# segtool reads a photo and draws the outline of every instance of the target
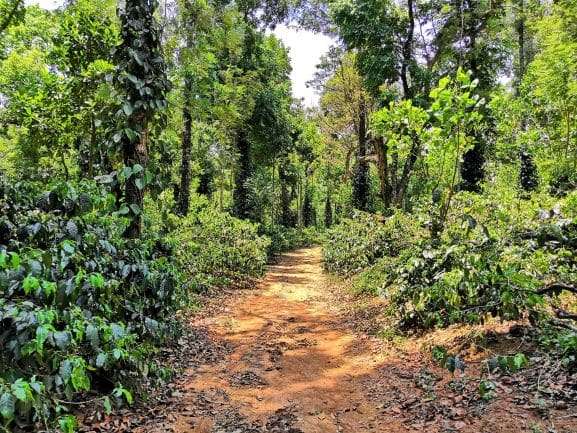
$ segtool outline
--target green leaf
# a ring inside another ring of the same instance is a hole
[[[11,386],[12,393],[16,399],[24,403],[29,403],[34,401],[34,397],[33,397],[30,385],[22,379],[17,379]]]
[[[17,253],[11,252],[13,253],[9,253],[10,257],[10,266],[12,269],[16,269],[20,267],[21,260],[19,255]]]
[[[136,204],[130,204],[130,208],[133,214],[136,215],[140,215],[141,211],[140,207]]]
[[[15,407],[15,401],[13,395],[5,391],[0,397],[0,415],[5,419],[10,420],[14,417]]]
[[[125,215],[129,214],[130,210],[126,205],[123,205],[116,213],[119,215]]]
[[[513,358],[513,365],[515,370],[519,370],[527,365],[528,365],[528,360],[526,356],[522,353],[517,353]]]
[[[65,359],[60,365],[59,372],[59,374],[62,379],[63,383],[68,383],[71,377],[72,371],[72,363],[69,359]]]
[[[143,190],[145,186],[145,183],[143,178],[139,178],[135,179],[135,184],[139,190]]]
[[[71,338],[69,333],[65,331],[57,331],[53,333],[54,340],[56,344],[57,347],[62,350],[67,348],[71,342]]]
[[[125,128],[124,131],[124,132],[129,139],[129,140],[134,141],[139,137],[139,134],[135,131],[129,128]]]
[[[75,247],[74,242],[73,242],[69,240],[66,240],[62,242],[62,247],[63,251],[70,255],[74,254],[75,250]]]
[[[97,327],[92,324],[88,324],[86,327],[86,336],[92,347],[94,348],[98,347],[100,342],[99,337],[99,332]]]
[[[124,180],[128,179],[133,175],[133,171],[132,167],[126,166],[121,170],[120,175],[121,175],[120,177]]]
[[[39,326],[36,330],[36,340],[35,338],[36,346],[36,352],[42,354],[43,350],[44,344],[49,335],[49,330],[44,326]]]
[[[123,109],[124,113],[128,116],[132,115],[133,111],[133,107],[129,102],[125,102],[123,105]]]
[[[132,404],[133,400],[132,394],[126,389],[121,385],[119,385],[113,392],[116,397],[124,397],[128,404]]]
[[[108,358],[107,354],[105,353],[99,353],[96,359],[96,361],[95,363],[98,368],[102,368],[105,365]]]
[[[114,323],[110,327],[112,334],[114,340],[118,340],[124,337],[126,334],[124,327],[118,324]]]
[[[58,423],[62,433],[74,433],[77,427],[77,422],[75,417],[71,415],[66,415],[66,416],[59,418]]]
[[[22,286],[23,289],[25,294],[27,295],[36,290],[40,287],[40,281],[35,277],[30,275],[26,277],[25,277],[23,281]]]
[[[55,294],[57,289],[57,286],[55,282],[42,281],[42,288],[44,293],[47,297]]]
[[[122,351],[119,349],[115,348],[114,350],[113,348],[113,357],[117,360],[119,360],[122,356]]]
[[[71,381],[72,385],[76,391],[84,390],[86,391],[90,390],[90,381],[88,376],[86,372],[85,364],[84,360],[80,358],[76,358],[72,371],[71,376]]]
[[[90,275],[89,279],[91,286],[97,289],[101,289],[105,286],[105,281],[104,277],[100,274],[99,273],[95,273]]]
[[[110,415],[112,411],[112,407],[111,402],[109,397],[105,397],[103,403],[104,408],[107,415]]]

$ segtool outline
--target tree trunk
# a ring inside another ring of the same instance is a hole
[[[243,128],[237,134],[236,142],[239,155],[238,166],[235,175],[233,197],[233,208],[235,216],[245,219],[250,218],[251,214],[249,200],[249,195],[248,180],[250,179],[252,171],[252,166],[250,158],[250,145],[248,138]]]
[[[285,161],[281,161],[279,168],[280,197],[280,219],[279,223],[286,227],[290,227],[294,226],[294,219],[290,207],[290,196],[287,183],[288,183],[288,178],[286,173],[286,169],[284,165]]]
[[[405,196],[409,181],[411,175],[415,164],[421,151],[421,145],[419,137],[415,134],[412,138],[412,144],[410,152],[408,157],[405,162],[402,175],[400,180],[398,184],[398,188],[395,194],[395,205],[399,208],[403,207],[404,203]]]
[[[365,157],[366,155],[366,143],[367,139],[366,122],[367,113],[364,98],[361,97],[359,105],[358,147],[357,152],[357,162],[353,179],[353,207],[360,210],[364,211],[368,210],[369,179],[368,178],[368,164]]]
[[[137,175],[133,175],[128,178],[125,183],[125,192],[124,194],[126,205],[130,207],[131,221],[125,232],[125,236],[132,239],[140,237],[142,229],[142,214],[144,198],[144,190],[138,187],[136,180],[142,178],[148,162],[148,126],[144,115],[140,117],[142,127],[142,131],[138,140],[127,140],[124,145],[124,166],[133,168],[138,163],[144,170]]]
[[[386,209],[389,209],[391,205],[391,188],[389,180],[388,157],[387,153],[388,149],[382,137],[380,137],[375,140],[374,145],[375,151],[377,158],[377,168],[380,184],[380,195],[384,203]]]
[[[326,228],[330,228],[332,226],[333,222],[333,215],[332,208],[330,191],[327,191],[325,204],[324,217],[325,226]]]
[[[517,73],[515,90],[517,95],[521,94],[520,93],[520,86],[522,82],[525,72],[526,59],[525,52],[525,15],[524,0],[518,0],[519,4],[518,3],[519,9],[518,14],[516,22],[516,27],[518,39],[518,66]]]
[[[412,60],[412,47],[413,43],[415,22],[414,21],[414,13],[413,0],[408,0],[407,5],[409,21],[409,25],[406,38],[403,45],[403,58],[401,68],[401,80],[405,99],[410,99],[412,96],[411,87],[409,81],[409,65]]]
[[[190,164],[191,166],[192,140],[192,117],[189,105],[190,98],[187,96],[190,95],[190,80],[186,79],[185,82],[185,92],[186,96],[182,113],[183,119],[182,146],[182,150],[180,172],[180,181],[179,194],[177,208],[177,213],[182,216],[187,216],[189,209],[190,195],[191,173]]]

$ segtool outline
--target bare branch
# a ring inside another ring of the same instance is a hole
[[[572,293],[577,294],[577,288],[576,286],[564,283],[555,282],[547,285],[537,291],[537,294],[560,294],[563,290],[568,291]]]

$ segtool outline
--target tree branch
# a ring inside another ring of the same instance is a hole
[[[569,312],[566,311],[558,308],[554,308],[554,311],[556,315],[559,319],[563,319],[577,321],[577,314]]]
[[[577,288],[576,286],[564,283],[555,282],[547,285],[536,292],[538,294],[558,294],[565,290],[575,294],[577,294]]]
[[[23,1],[24,0],[15,0],[13,8],[0,25],[0,34],[2,34],[6,29],[9,25],[11,21],[12,21],[18,10]]]

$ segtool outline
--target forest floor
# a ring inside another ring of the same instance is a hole
[[[577,433],[577,378],[537,357],[522,373],[496,378],[496,397],[487,402],[479,397],[478,387],[483,363],[489,353],[513,353],[524,349],[523,328],[509,324],[496,324],[491,327],[457,327],[416,337],[387,340],[374,335],[384,302],[376,298],[354,296],[339,282],[323,273],[320,247],[296,250],[282,256],[254,289],[233,291],[212,300],[202,312],[190,317],[191,329],[175,348],[167,349],[165,356],[181,366],[182,371],[171,384],[148,402],[97,422],[95,418],[85,417],[84,432],[186,433],[291,433],[438,432],[493,433],[540,432]],[[467,362],[467,370],[454,376],[431,360],[431,347],[437,344],[457,348]],[[475,344],[481,340],[491,347]]]

